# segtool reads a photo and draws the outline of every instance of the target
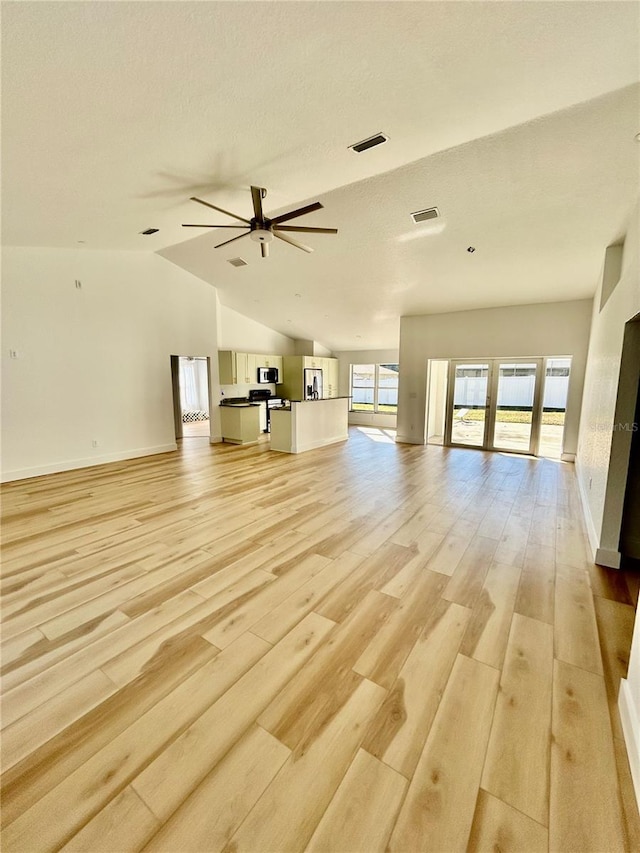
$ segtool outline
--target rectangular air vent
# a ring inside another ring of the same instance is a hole
[[[158,232],[160,230],[156,228],[149,228],[143,232],[139,232],[143,235],[150,235]]]
[[[388,141],[388,137],[381,133],[375,135],[350,146],[348,147],[358,153],[360,153]]]
[[[439,211],[437,207],[427,209],[411,213],[411,217],[416,224],[426,221],[435,219],[440,216]]]
[[[228,261],[231,265],[235,267],[239,267],[247,265],[247,262],[243,259],[239,257],[231,259]]]

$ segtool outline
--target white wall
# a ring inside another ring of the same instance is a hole
[[[617,564],[618,542],[612,517],[618,514],[626,480],[626,466],[623,459],[611,458],[618,436],[613,430],[619,403],[618,394],[625,324],[640,312],[640,212],[637,205],[628,227],[622,255],[622,266],[619,281],[601,309],[602,283],[595,296],[576,464],[576,470],[590,542],[599,562]],[[640,621],[636,618],[627,678],[622,680],[619,696],[619,708],[637,800],[640,805]],[[613,286],[604,266],[603,279],[608,290]]]
[[[3,249],[2,320],[2,479],[9,480],[175,449],[170,355],[210,356],[212,366],[212,399],[218,401],[216,289],[153,253],[25,248]],[[220,437],[219,414],[215,404],[212,411],[212,437]],[[9,359],[9,349],[18,351],[18,359]],[[75,279],[82,281],[82,289],[75,289]]]
[[[241,352],[286,355],[295,355],[295,344],[294,340],[219,303],[219,335],[218,348],[222,350],[230,350]]]
[[[640,311],[640,279],[639,244],[640,216],[637,207],[625,238],[620,280],[600,311],[602,283],[596,294],[593,305],[593,318],[587,365],[576,471],[584,508],[589,537],[593,550],[617,552],[618,543],[614,531],[603,542],[604,513],[607,490],[624,491],[627,460],[622,460],[622,471],[611,458],[613,434],[625,324]]]
[[[397,436],[400,441],[421,444],[425,442],[425,423],[427,364],[429,359],[497,357],[573,356],[565,426],[563,453],[574,455],[576,451],[580,410],[591,319],[592,300],[568,301],[440,314],[402,317],[400,329],[400,379]]]
[[[338,394],[342,396],[349,396],[351,379],[350,368],[352,364],[382,364],[389,363],[394,364],[399,362],[398,349],[385,349],[383,350],[360,350],[335,352],[334,356],[339,360],[339,371]],[[360,425],[369,425],[384,428],[395,428],[397,420],[396,415],[361,412],[353,412],[349,411],[349,424]]]

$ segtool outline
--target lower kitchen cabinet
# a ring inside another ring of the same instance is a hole
[[[246,444],[257,443],[260,429],[260,404],[242,404],[240,405],[226,405],[220,406],[221,428],[223,442],[245,445]]]

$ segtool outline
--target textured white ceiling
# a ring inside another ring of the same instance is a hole
[[[591,295],[605,245],[620,233],[638,185],[638,89],[625,89],[639,78],[639,6],[630,2],[554,2],[547,3],[439,2],[169,2],[3,3],[3,243],[16,245],[71,246],[157,251],[219,287],[222,302],[287,334],[317,339],[336,349],[396,345],[399,314]],[[277,211],[319,198],[327,209],[304,218],[310,224],[340,227],[340,235],[307,237],[316,250],[311,256],[278,242],[266,261],[248,238],[216,252],[211,248],[224,232],[209,232],[195,239],[179,226],[182,221],[221,222],[216,214],[186,200],[194,193],[241,214],[250,213],[249,184],[267,186],[266,211]],[[442,208],[444,231],[414,226],[407,213],[433,204]],[[346,146],[380,130],[391,140],[379,149],[355,156]],[[224,261],[239,254],[250,266],[235,270]],[[152,238],[138,235],[147,226],[161,228]]]

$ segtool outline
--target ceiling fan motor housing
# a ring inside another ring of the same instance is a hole
[[[271,242],[274,238],[273,232],[264,228],[259,227],[252,230],[250,234],[251,239],[257,242],[262,243],[266,243]]]

